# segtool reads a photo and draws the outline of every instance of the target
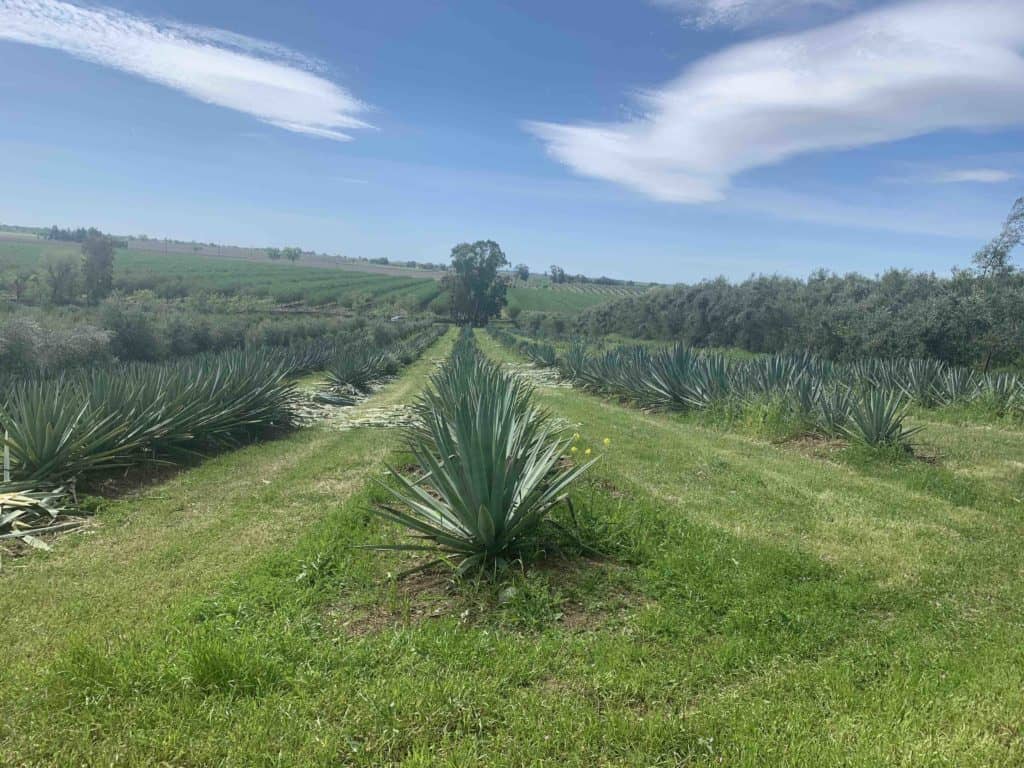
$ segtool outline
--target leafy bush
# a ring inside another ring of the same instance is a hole
[[[85,322],[69,327],[54,326],[42,323],[28,316],[14,316],[0,326],[0,370],[9,375],[52,375],[62,370],[108,362],[111,358],[110,334]]]

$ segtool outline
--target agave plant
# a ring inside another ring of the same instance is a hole
[[[692,351],[685,347],[678,345],[669,350],[662,350],[651,356],[650,365],[643,382],[644,390],[642,397],[643,404],[649,407],[672,410],[685,410],[699,406],[701,400],[698,389],[698,358]]]
[[[589,359],[586,347],[581,341],[574,340],[566,354],[560,358],[557,363],[560,375],[565,379],[574,383],[582,382],[586,375]]]
[[[850,409],[849,420],[842,428],[843,433],[855,442],[874,447],[900,447],[909,449],[911,437],[920,431],[921,427],[905,428],[904,423],[906,415],[906,407],[897,394],[876,390],[872,390],[853,402]]]
[[[999,415],[1003,415],[1015,405],[1022,397],[1021,393],[1024,385],[1014,374],[1000,373],[984,377],[982,388],[983,395],[988,399],[994,409]]]
[[[527,358],[536,365],[547,368],[554,367],[557,359],[555,348],[548,344],[543,344],[529,343],[524,350]]]
[[[973,371],[963,368],[949,368],[945,372],[938,385],[938,401],[943,405],[949,405],[957,403],[969,402],[978,396],[980,389],[978,378]]]
[[[834,438],[842,436],[849,421],[852,402],[852,396],[850,390],[844,386],[835,386],[830,391],[826,391],[820,394],[815,412],[815,425],[818,432],[827,437]]]
[[[907,360],[903,367],[900,386],[902,390],[912,402],[922,407],[929,408],[935,406],[941,399],[943,378],[946,372],[945,366],[940,361],[924,359],[920,360]]]
[[[23,381],[10,387],[0,413],[0,426],[7,431],[14,478],[54,484],[86,474],[200,450],[205,447],[235,445],[240,438],[272,426],[290,426],[295,387],[288,381],[286,354],[260,350],[241,350],[199,357],[187,362],[161,365],[133,364],[68,375],[54,379]]]
[[[384,355],[363,345],[355,345],[343,350],[326,372],[329,385],[337,390],[353,390],[358,393],[365,394],[371,390],[373,384],[385,376],[388,369],[388,361]]]
[[[571,441],[532,400],[532,392],[522,379],[509,375],[463,346],[436,377],[420,402],[420,423],[407,432],[407,446],[419,469],[418,476],[411,479],[389,467],[394,484],[388,487],[395,502],[378,506],[377,513],[414,531],[424,543],[385,548],[435,550],[459,560],[459,573],[506,560],[521,540],[537,528],[549,511],[565,497],[566,490],[593,462],[565,468],[559,465]]]

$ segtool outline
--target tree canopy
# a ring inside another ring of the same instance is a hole
[[[956,271],[950,277],[893,269],[873,278],[855,273],[839,275],[821,270],[804,279],[762,274],[737,283],[722,278],[662,288],[587,309],[576,317],[524,312],[517,322],[529,332],[599,336],[612,333],[635,338],[674,340],[699,347],[736,347],[756,352],[811,351],[832,359],[855,359],[861,357],[934,357],[951,363],[987,367],[1024,363],[1024,272],[1013,264],[1012,253],[1024,237],[1024,197],[1015,203],[1000,233],[974,256],[974,268]]]
[[[499,270],[508,264],[508,260],[498,244],[493,241],[479,241],[472,243],[463,243],[455,246],[451,251],[452,270],[443,280],[443,284],[450,296],[452,317],[457,323],[478,326],[486,325],[489,319],[497,315],[506,303],[507,283],[499,274]]]
[[[82,244],[84,285],[87,297],[90,303],[97,303],[111,293],[113,286],[113,277],[115,242],[112,238],[98,233],[90,233]]]

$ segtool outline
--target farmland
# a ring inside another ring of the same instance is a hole
[[[509,290],[509,306],[525,311],[549,312],[563,314],[575,314],[585,309],[607,303],[616,299],[644,293],[648,288],[622,285],[578,284],[554,284],[547,280],[532,277],[527,284],[515,284]]]
[[[829,443],[788,442],[687,414],[649,413],[601,396],[545,385],[535,392],[539,402],[579,434],[572,444],[600,456],[573,490],[574,512],[553,511],[573,536],[529,568],[453,587],[436,571],[394,582],[389,575],[425,562],[419,553],[359,548],[407,542],[400,528],[366,511],[389,497],[374,479],[383,465],[409,461],[399,434],[383,426],[341,431],[316,426],[210,459],[155,486],[103,502],[89,533],[62,538],[55,551],[5,563],[4,643],[12,660],[3,670],[0,739],[15,762],[56,765],[78,762],[313,765],[320,764],[695,764],[1010,765],[1024,746],[1014,724],[1021,705],[1020,520],[1022,433],[1014,421],[986,422],[967,412],[917,410],[907,417],[931,463]],[[451,331],[398,378],[357,409],[409,403],[455,340]],[[475,340],[486,357],[519,371],[525,361],[479,332]]]
[[[162,253],[158,251],[121,249],[115,262],[115,286],[122,291],[150,290],[162,297],[180,297],[204,291],[269,299],[278,303],[302,303],[312,306],[335,304],[350,306],[369,303],[386,304],[414,308],[424,306],[440,293],[437,281],[428,277],[409,277],[326,267],[311,267],[230,259],[186,253]],[[0,263],[18,267],[40,264],[53,257],[77,257],[80,248],[75,244],[45,241],[0,241]]]
[[[40,269],[24,296],[8,303],[0,339],[0,400],[10,476],[0,491],[0,639],[9,661],[0,668],[0,752],[10,764],[335,765],[1015,765],[1024,747],[1017,721],[1022,699],[1024,386],[1018,371],[913,357],[829,359],[808,351],[775,353],[566,332],[571,308],[561,303],[562,333],[538,336],[526,321],[454,328],[426,309],[415,291],[441,289],[435,280],[178,253],[118,251],[111,295],[94,304],[81,289],[58,304],[42,290],[47,260],[77,254],[78,245],[1,243],[9,263]],[[537,297],[643,297],[646,287],[537,284]],[[485,258],[493,243],[464,246]]]

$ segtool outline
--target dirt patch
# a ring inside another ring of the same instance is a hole
[[[781,444],[799,453],[813,458],[828,459],[848,446],[844,441],[813,434],[803,434],[797,437],[785,440]]]
[[[327,626],[349,637],[363,637],[406,626],[413,626],[427,620],[458,615],[458,604],[450,569],[439,565],[403,578],[395,579],[390,578],[381,587],[381,596],[378,602],[365,606],[354,606],[347,604],[337,604],[328,609],[326,616]]]
[[[366,637],[397,629],[413,627],[435,619],[456,619],[460,625],[494,627],[514,631],[526,631],[557,627],[569,633],[587,632],[624,619],[633,612],[650,604],[649,599],[622,585],[619,577],[623,567],[606,561],[572,558],[548,557],[531,564],[527,571],[513,572],[495,582],[454,581],[451,569],[443,564],[434,565],[403,578],[389,579],[381,585],[377,601],[369,605],[336,604],[326,611],[325,628],[352,638]]]

